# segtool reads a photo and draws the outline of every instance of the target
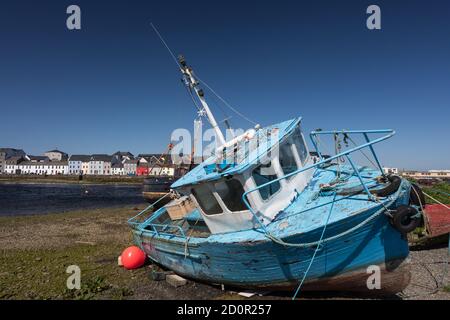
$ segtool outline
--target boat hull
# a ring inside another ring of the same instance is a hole
[[[200,281],[243,288],[288,290],[297,287],[313,256],[316,246],[306,247],[289,247],[275,243],[271,240],[222,242],[220,238],[209,237],[201,241],[192,242],[178,239],[165,238],[140,232],[135,232],[135,239],[151,259],[183,276]],[[409,273],[406,262],[409,252],[407,240],[391,225],[387,217],[381,214],[364,226],[324,244],[317,252],[305,281],[304,290],[348,291],[365,292],[369,294],[392,294],[403,290],[409,282]],[[326,238],[339,234],[359,224],[376,211],[375,208],[328,226]],[[318,240],[321,230],[314,230],[310,232],[292,235],[283,240],[290,243],[302,243]],[[381,279],[380,290],[372,290],[367,287],[367,282],[374,267],[379,267]]]

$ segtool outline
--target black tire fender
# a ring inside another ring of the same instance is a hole
[[[410,195],[410,201],[409,203],[416,206],[424,208],[426,203],[425,196],[423,193],[423,192],[419,186],[417,184],[413,183],[411,184]]]
[[[389,183],[387,186],[381,189],[372,190],[371,193],[377,196],[381,197],[385,197],[396,192],[400,186],[401,182],[401,178],[398,176],[394,175],[390,175],[386,177]]]
[[[392,214],[393,215],[392,222],[393,225],[400,233],[405,234],[411,232],[421,225],[421,218],[417,216],[418,212],[415,208],[410,206],[402,205],[397,208]]]

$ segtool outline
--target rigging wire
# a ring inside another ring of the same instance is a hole
[[[180,64],[175,56],[172,51],[167,44],[157,29],[153,24],[152,21],[150,24],[153,29],[157,35],[168,51],[172,57],[177,66],[181,69],[182,69]]]
[[[199,81],[201,83],[208,89],[223,102],[225,106],[226,106],[235,113],[241,117],[245,120],[254,125],[255,125],[259,124],[255,121],[246,116],[233,107],[224,99],[216,92],[204,81],[196,74],[196,77]]]
[[[373,162],[370,158],[371,157],[367,156],[365,152],[360,149],[358,150],[374,167],[375,168],[379,167],[378,166],[378,165]],[[354,140],[349,136],[351,135],[347,135],[347,138],[352,142],[354,146],[358,146],[357,145]]]
[[[233,107],[224,99],[213,90],[207,83],[202,80],[196,75],[196,77],[199,81],[223,102],[228,108],[247,121],[255,125],[259,124],[258,123],[252,120],[241,113]],[[182,69],[182,68],[179,62],[173,52],[168,45],[158,30],[153,24],[152,21],[150,24],[153,29],[173,59],[178,68]],[[226,117],[228,117],[228,116],[223,109],[219,106]]]

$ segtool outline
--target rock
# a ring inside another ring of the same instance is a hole
[[[187,280],[175,274],[171,274],[166,276],[166,282],[172,286],[174,287],[178,287],[183,286],[187,284]]]
[[[40,257],[38,257],[34,260],[38,261],[42,261],[42,258]]]
[[[154,281],[159,281],[166,280],[166,273],[164,272],[160,272],[152,270],[149,275],[150,279]]]

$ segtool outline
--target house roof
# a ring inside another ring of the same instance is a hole
[[[103,154],[93,154],[90,159],[90,161],[98,161],[111,162],[111,161],[113,157],[111,155]]]
[[[125,164],[137,164],[138,163],[138,159],[129,159],[131,160],[127,160],[126,159]]]
[[[53,149],[55,150],[51,150],[44,153],[50,153],[51,152],[56,153],[60,153],[66,155],[68,154],[57,149]]]
[[[134,156],[131,152],[126,152],[118,151],[112,155],[115,155],[113,156],[118,155],[123,156],[127,156],[131,158],[135,157]]]
[[[39,166],[67,166],[69,162],[65,161],[56,161],[40,162],[24,161],[19,163],[20,166],[26,165]]]
[[[46,156],[41,156],[27,155],[27,156],[30,160],[31,161],[49,161],[49,158]]]
[[[71,157],[70,155],[69,161],[74,161],[89,162],[91,158],[91,156],[90,155],[72,155]]]
[[[112,164],[111,168],[124,168],[124,165],[121,163],[116,163]]]
[[[228,168],[219,173],[215,170],[217,161],[216,156],[212,156],[197,166],[185,175],[172,184],[170,188],[175,188],[187,185],[197,184],[201,182],[208,181],[217,180],[224,176],[236,174],[240,174],[259,163],[259,160],[288,135],[292,133],[301,121],[301,118],[295,118],[290,120],[269,126],[258,130],[256,135],[251,141],[239,143],[236,158],[239,159],[236,163],[231,163]],[[234,148],[230,150],[225,150],[230,153]]]
[[[143,158],[148,162],[151,164],[172,164],[172,158],[170,154],[140,154],[139,153],[138,158]]]
[[[8,148],[0,148],[0,152],[6,153],[5,154],[5,158],[7,159],[11,157],[18,156],[25,156],[26,154],[22,149]]]

